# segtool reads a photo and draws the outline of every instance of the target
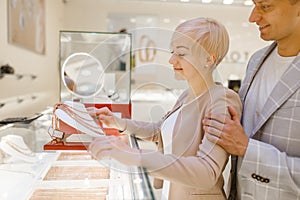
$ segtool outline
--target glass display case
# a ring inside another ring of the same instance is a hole
[[[60,51],[61,89],[60,95],[61,102],[68,101],[79,102],[83,104],[87,107],[107,107],[115,114],[123,118],[131,118],[131,101],[130,97],[131,79],[131,35],[127,33],[93,32],[71,31],[60,31]],[[85,140],[84,136],[79,136],[74,141],[70,140],[75,137],[68,137],[68,141],[61,143],[56,143],[50,142],[45,145],[46,150],[72,149],[79,150],[85,149],[84,141],[79,140]],[[102,127],[106,134],[119,135],[118,130],[106,127]],[[61,127],[65,125],[62,123]]]
[[[57,200],[61,199],[65,200],[102,199],[154,199],[154,197],[148,176],[144,169],[139,167],[127,167],[116,161],[107,159],[108,160],[98,161],[94,160],[87,151],[83,150],[71,151],[66,150],[44,151],[42,146],[50,139],[47,130],[51,123],[52,109],[44,112],[42,116],[29,124],[18,123],[0,126],[0,199],[7,200],[27,200],[46,199]],[[137,142],[132,136],[130,144],[134,148],[138,148]]]
[[[99,161],[93,159],[86,149],[88,142],[84,142],[86,134],[81,132],[74,142],[63,141],[59,144],[53,142],[49,129],[52,125],[54,109],[52,108],[41,113],[38,118],[27,123],[21,122],[0,126],[0,199],[7,200],[23,199],[36,200],[58,200],[109,199],[154,199],[151,185],[145,169],[140,167],[128,167],[112,159],[107,159]],[[126,33],[104,33],[92,32],[60,31],[60,61],[61,79],[60,96],[61,102],[76,102],[82,104],[83,108],[93,106],[98,108],[105,106],[123,118],[131,118],[130,86],[131,72],[131,35]],[[138,143],[134,136],[128,136],[127,140],[132,148],[138,148]],[[119,133],[118,130],[106,128],[101,125],[106,134]]]
[[[61,101],[73,99],[86,103],[92,103],[101,104],[105,103],[122,104],[130,104],[131,49],[131,35],[127,33],[92,32],[71,31],[60,31],[60,52],[61,86]]]

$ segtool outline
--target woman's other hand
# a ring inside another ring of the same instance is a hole
[[[132,149],[129,145],[127,140],[127,136],[101,136],[94,139],[89,146],[89,151],[93,157],[97,160],[100,160],[106,158],[112,158],[126,165],[133,165],[138,166],[140,162],[140,151],[137,149]]]

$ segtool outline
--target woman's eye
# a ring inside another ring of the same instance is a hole
[[[174,54],[178,56],[183,57],[187,54],[183,53],[179,53],[172,51],[169,52],[172,54]]]

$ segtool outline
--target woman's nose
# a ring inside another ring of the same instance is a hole
[[[169,59],[169,63],[171,64],[175,64],[176,62],[176,57],[173,53]]]

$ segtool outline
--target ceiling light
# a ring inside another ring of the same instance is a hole
[[[179,0],[182,2],[189,2],[191,0]]]
[[[150,23],[154,20],[152,18],[147,18],[147,23]]]
[[[234,0],[223,0],[223,4],[229,5],[233,3]]]
[[[163,21],[165,23],[170,23],[170,19],[168,18],[164,18]]]
[[[130,18],[130,22],[132,23],[136,23],[136,19],[134,18]]]
[[[251,0],[245,0],[244,3],[245,6],[252,6],[253,5],[253,1]]]
[[[211,0],[202,0],[202,3],[211,3],[213,1]]]
[[[183,23],[187,20],[185,19],[180,19],[179,22],[179,24]]]

